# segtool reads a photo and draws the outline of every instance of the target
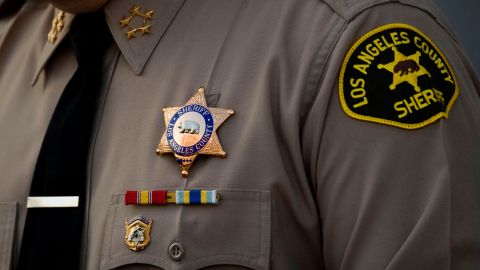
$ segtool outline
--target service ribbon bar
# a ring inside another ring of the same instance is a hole
[[[176,201],[173,203],[180,204],[219,204],[219,195],[216,190],[177,190],[175,193],[175,199],[171,202]]]
[[[152,191],[125,191],[125,205],[164,205],[168,204],[191,205],[214,205],[219,204],[220,197],[218,192],[215,190],[178,190],[174,191],[160,190],[156,190]]]
[[[168,202],[166,201],[167,195],[167,191],[165,190],[156,190],[154,191],[126,191],[125,194],[125,204],[128,205],[164,205]]]

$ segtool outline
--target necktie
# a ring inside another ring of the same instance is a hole
[[[79,208],[34,208],[28,209],[17,269],[79,269],[85,209],[86,180],[87,176],[87,164],[93,125],[99,95],[102,76],[102,64],[106,49],[111,44],[112,38],[104,19],[103,11],[93,13],[77,15],[72,22],[68,36],[60,46],[73,46],[78,64],[78,68],[64,90],[55,109],[46,132],[38,158],[33,177],[29,196],[79,196]]]

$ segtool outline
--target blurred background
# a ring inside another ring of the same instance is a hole
[[[476,68],[478,74],[480,74],[480,0],[434,0],[444,13],[449,20],[451,25],[454,29],[461,44],[465,49],[468,56]]]

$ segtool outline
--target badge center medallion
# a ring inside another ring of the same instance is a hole
[[[203,106],[195,104],[196,105],[188,105],[181,108],[174,114],[169,123],[167,131],[167,136],[168,144],[176,154],[183,156],[189,156],[197,153],[207,145],[214,129],[214,124],[213,117],[209,110]]]

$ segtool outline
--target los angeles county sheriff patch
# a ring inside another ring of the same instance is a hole
[[[342,107],[346,114],[356,119],[390,125],[407,129],[415,129],[423,127],[432,123],[443,117],[447,118],[450,110],[457,97],[459,92],[454,74],[443,54],[429,38],[417,29],[409,25],[403,24],[390,24],[378,28],[368,33],[355,43],[348,53],[343,63],[339,80],[339,95]]]

